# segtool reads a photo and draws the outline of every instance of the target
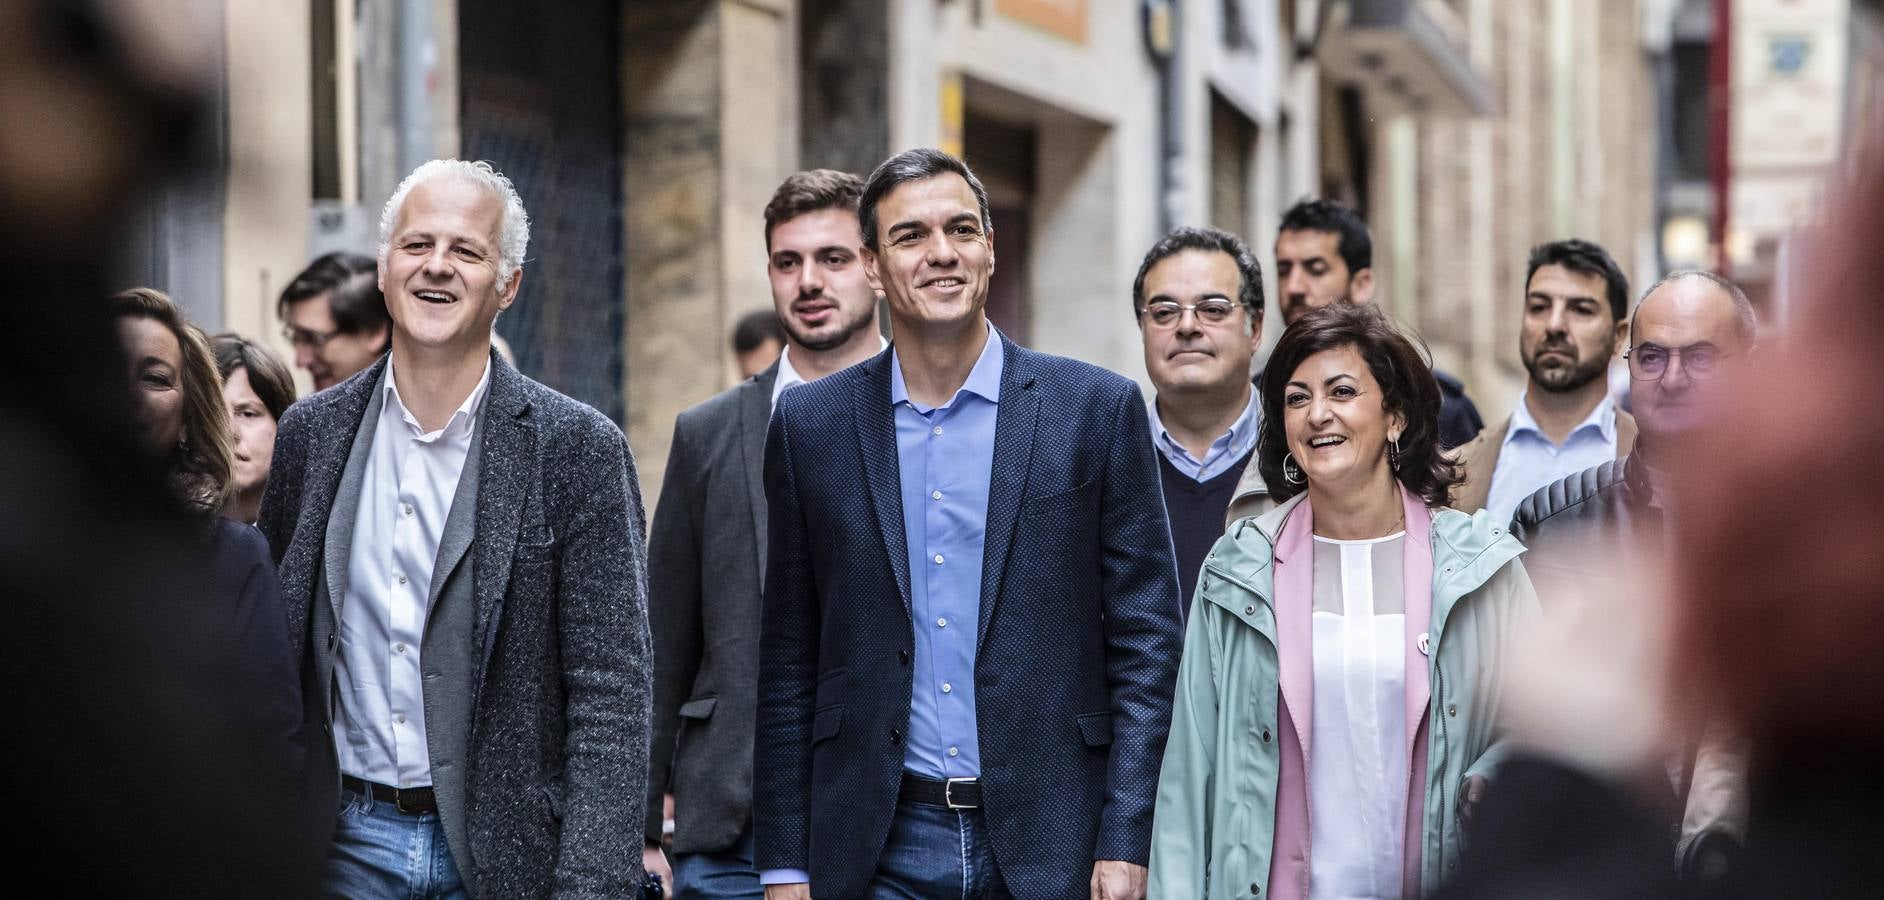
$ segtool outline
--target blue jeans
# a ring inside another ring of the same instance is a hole
[[[442,824],[437,814],[409,815],[400,812],[390,803],[343,789],[342,802],[325,866],[321,894],[330,897],[417,900],[468,900],[469,896],[449,850]]]
[[[984,818],[979,810],[955,810],[937,806],[898,802],[888,841],[868,891],[871,900],[938,900],[945,897],[966,900],[997,900],[1010,897],[993,855]]]
[[[754,842],[750,821],[732,848],[716,853],[675,854],[672,864],[673,879],[672,896],[676,900],[730,900],[737,897],[758,900],[764,896],[753,861]]]

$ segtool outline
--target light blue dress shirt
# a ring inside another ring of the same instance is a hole
[[[1616,416],[1612,401],[1606,397],[1569,434],[1562,445],[1553,444],[1541,431],[1527,408],[1528,391],[1517,400],[1494,472],[1486,507],[1499,523],[1509,522],[1518,506],[1535,491],[1565,477],[1614,459],[1617,445]]]
[[[1148,415],[1154,444],[1177,471],[1200,483],[1209,481],[1222,474],[1252,449],[1257,442],[1259,431],[1259,407],[1256,394],[1252,389],[1246,409],[1228,431],[1213,442],[1202,459],[1195,458],[1188,449],[1170,435],[1163,425],[1155,401],[1148,405]]]
[[[966,380],[946,405],[930,409],[910,400],[898,356],[892,351],[889,393],[895,416],[904,531],[909,559],[911,609],[914,632],[912,702],[904,765],[909,771],[932,778],[977,778],[979,766],[974,683],[985,530],[1004,351],[999,333],[989,326],[987,343]]]

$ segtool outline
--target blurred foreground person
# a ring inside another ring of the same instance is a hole
[[[360,254],[335,252],[316,258],[283,289],[276,308],[284,324],[284,333],[294,349],[296,365],[310,373],[316,392],[331,387],[373,364],[390,348],[392,326],[383,292],[377,282],[375,259]]]
[[[1445,506],[1459,474],[1439,445],[1439,388],[1418,350],[1374,309],[1340,302],[1304,314],[1285,330],[1266,367],[1261,390],[1265,424],[1256,460],[1281,505],[1257,518],[1239,520],[1211,551],[1193,604],[1157,800],[1151,868],[1152,897],[1168,900],[1244,897],[1324,898],[1413,896],[1432,891],[1460,861],[1463,828],[1497,759],[1498,715],[1511,638],[1535,616],[1536,600],[1518,557],[1523,547],[1487,516],[1469,517]]]
[[[223,383],[225,404],[233,434],[233,477],[222,514],[243,524],[253,524],[257,518],[270,469],[278,421],[295,399],[295,386],[285,364],[267,347],[234,334],[217,334],[210,341]]]
[[[237,642],[228,609],[204,599],[213,578],[199,518],[181,512],[162,463],[133,432],[125,360],[102,282],[117,250],[136,244],[124,225],[148,217],[132,203],[135,194],[182,169],[210,79],[186,3],[108,1],[80,4],[24,0],[0,4],[0,118],[11,126],[0,130],[0,259],[25,301],[0,305],[0,508],[13,526],[0,531],[0,674],[10,687],[3,771],[9,808],[21,822],[3,852],[16,871],[56,875],[65,892],[112,896],[241,897],[297,896],[312,857],[282,815],[279,744],[250,718],[251,672],[228,652]]]
[[[792,174],[776,191],[764,212],[768,276],[776,311],[764,312],[774,324],[782,320],[789,341],[782,355],[757,375],[680,414],[649,542],[649,613],[656,660],[653,744],[647,814],[648,863],[659,867],[663,795],[673,797],[673,888],[677,897],[760,897],[763,891],[754,865],[751,820],[754,742],[768,509],[763,492],[764,441],[771,412],[782,393],[868,359],[885,348],[877,328],[877,300],[864,269],[856,204],[864,183],[855,174],[819,169]]]
[[[1884,283],[1884,168],[1852,166],[1854,180],[1828,188],[1832,210],[1823,223],[1796,236],[1802,282],[1790,291],[1791,329],[1777,350],[1729,358],[1703,396],[1678,388],[1635,403],[1644,431],[1636,456],[1655,463],[1641,480],[1633,456],[1622,484],[1586,502],[1609,507],[1643,487],[1651,488],[1668,544],[1668,577],[1633,586],[1623,604],[1635,609],[1619,628],[1587,630],[1571,642],[1585,652],[1544,661],[1554,669],[1571,661],[1582,680],[1622,666],[1642,675],[1627,684],[1636,699],[1613,695],[1582,710],[1547,704],[1543,714],[1563,727],[1527,725],[1526,743],[1536,748],[1520,783],[1506,779],[1488,800],[1480,842],[1449,897],[1666,897],[1675,893],[1665,855],[1643,860],[1636,844],[1667,825],[1631,786],[1592,776],[1587,753],[1644,717],[1679,735],[1718,727],[1744,740],[1748,784],[1745,847],[1680,886],[1682,895],[1699,897],[1875,897],[1884,881],[1884,859],[1875,846],[1884,829],[1884,707],[1873,695],[1884,674],[1875,639],[1884,626],[1884,483],[1875,470],[1884,448],[1884,381],[1875,359],[1884,324],[1874,287]],[[1638,309],[1636,345],[1682,346],[1696,338],[1652,335],[1641,323],[1655,316],[1653,301],[1674,312],[1723,292],[1703,276],[1674,276]],[[1663,358],[1662,386],[1693,358],[1687,352]],[[1555,699],[1569,680],[1526,672]],[[1633,631],[1653,635],[1647,648],[1627,647]],[[1868,148],[1874,163],[1884,146],[1874,126]],[[1682,427],[1653,427],[1659,409]],[[1686,298],[1661,293],[1677,285]]]
[[[780,316],[771,309],[749,312],[739,319],[732,334],[731,345],[735,355],[739,375],[742,380],[752,378],[767,370],[779,359],[787,344],[786,330]]]
[[[304,654],[306,719],[322,736],[310,762],[312,788],[326,803],[333,834],[323,890],[350,897],[445,897],[631,896],[641,885],[640,840],[648,756],[650,655],[646,621],[643,514],[633,465],[621,430],[598,412],[520,375],[491,346],[492,323],[518,296],[528,235],[528,217],[510,181],[485,163],[435,159],[416,168],[388,201],[381,216],[379,280],[392,310],[392,352],[354,378],[294,405],[283,419],[259,525],[277,553],[293,638]]]

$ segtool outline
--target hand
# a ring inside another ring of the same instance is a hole
[[[786,884],[774,884],[765,886],[764,900],[810,900],[811,896],[808,883],[799,882]]]
[[[1090,900],[1144,900],[1147,890],[1147,867],[1121,861],[1101,860],[1095,863],[1090,888]]]
[[[643,858],[644,868],[647,872],[661,876],[664,894],[671,897],[674,889],[672,872],[662,848],[658,845],[644,843]]]
[[[1479,775],[1466,776],[1462,783],[1458,814],[1462,830],[1469,832],[1472,819],[1483,798],[1488,787],[1488,781],[1486,777]]]

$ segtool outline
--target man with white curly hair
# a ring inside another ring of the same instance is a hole
[[[356,376],[290,408],[280,421],[274,465],[258,524],[274,548],[292,632],[302,651],[313,826],[332,833],[322,892],[330,895],[440,897],[633,896],[641,879],[640,839],[649,745],[651,658],[646,612],[644,516],[634,466],[620,428],[601,414],[520,374],[492,348],[493,320],[518,297],[529,221],[512,183],[486,163],[436,159],[417,168],[389,199],[381,220],[377,275],[392,321],[391,353]]]

